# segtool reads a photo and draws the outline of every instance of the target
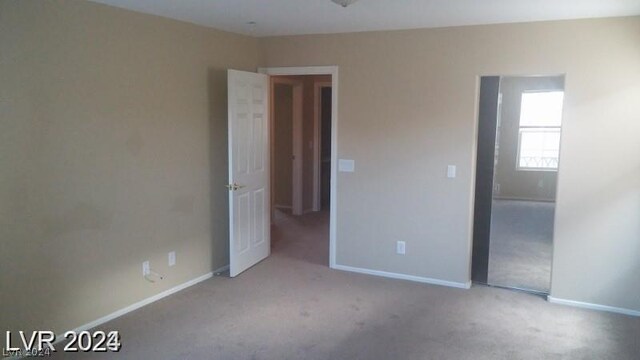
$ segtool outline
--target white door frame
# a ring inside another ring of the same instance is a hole
[[[338,148],[338,70],[338,66],[309,66],[305,67],[273,67],[259,68],[258,72],[268,75],[274,76],[281,75],[331,75],[332,99],[332,118],[331,141],[331,177],[330,200],[330,224],[329,235],[330,233],[329,265],[332,269],[336,267],[337,224],[337,170]]]
[[[292,173],[292,215],[303,215],[303,144],[302,140],[303,134],[303,82],[296,79],[286,78],[270,77],[271,94],[274,94],[274,88],[276,84],[284,84],[291,85],[293,89],[293,95],[292,104],[293,108],[292,125],[292,153],[293,158]],[[273,119],[270,124],[271,154],[271,172],[270,179],[274,185],[274,169],[275,163],[273,147],[275,143],[274,138],[275,108],[274,110],[275,97],[271,96],[271,119]],[[275,191],[272,191],[272,203],[275,207]]]
[[[314,82],[314,100],[313,137],[314,141],[313,156],[313,211],[320,211],[321,209],[320,189],[321,179],[321,165],[322,167],[321,150],[321,102],[322,88],[331,88],[332,82]]]

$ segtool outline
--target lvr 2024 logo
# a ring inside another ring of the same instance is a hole
[[[34,331],[29,335],[24,331],[18,331],[18,341],[12,344],[12,331],[6,331],[6,341],[1,356],[45,356],[57,351],[54,345],[56,341],[56,336],[53,331],[43,330]],[[103,331],[82,331],[78,333],[74,331],[68,331],[63,336],[69,342],[63,347],[63,352],[117,352],[121,349],[120,337],[118,331],[111,331],[107,333]]]

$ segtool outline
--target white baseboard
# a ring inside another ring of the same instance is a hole
[[[552,303],[593,310],[603,311],[621,314],[639,317],[640,315],[640,311],[622,308],[603,305],[570,300],[555,298],[551,296],[547,296],[547,300]]]
[[[465,283],[448,281],[444,280],[416,276],[369,269],[348,266],[335,264],[333,267],[334,269],[358,273],[371,275],[389,278],[398,279],[443,286],[465,289],[469,289],[471,286],[471,281]]]
[[[226,271],[230,265],[226,265],[212,272],[203,275],[169,289],[121,309],[71,330],[77,333],[83,331],[89,330],[110,321],[136,310],[146,305],[150,304],[201,282],[210,279],[215,274]],[[63,331],[63,333],[56,336],[55,344],[65,340]]]

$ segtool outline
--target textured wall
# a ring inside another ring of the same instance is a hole
[[[50,329],[60,331],[71,329],[228,264],[227,176],[227,151],[226,68],[255,70],[262,58],[258,40],[152,16],[144,15],[83,1],[1,1],[0,6],[0,257],[0,330]],[[152,268],[166,275],[166,280],[152,284],[141,278],[141,263],[150,259]],[[177,266],[167,269],[167,251],[177,251]]]

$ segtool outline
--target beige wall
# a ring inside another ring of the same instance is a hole
[[[274,169],[272,190],[274,193],[274,206],[279,207],[292,207],[293,175],[293,163],[292,159],[293,153],[293,86],[288,84],[274,84],[273,103],[274,108],[273,131],[273,152]]]
[[[552,291],[554,297],[640,310],[640,159],[640,65],[640,17],[625,18],[328,35],[267,38],[263,41],[267,66],[339,65],[339,100],[338,157],[356,160],[356,173],[338,173],[337,260],[339,264],[465,283],[469,280],[474,169],[476,138],[477,75],[566,74],[566,91],[555,239]],[[407,256],[394,255],[396,240],[407,241]],[[446,179],[447,164],[458,165],[458,178]]]
[[[51,329],[55,331],[69,330],[213,270],[228,263],[227,206],[227,153],[226,68],[253,70],[261,63],[261,51],[257,40],[162,18],[135,13],[82,1],[0,1],[0,305],[0,330]],[[153,269],[166,275],[166,280],[152,284],[141,278],[141,263],[149,259]],[[177,251],[177,266],[167,269],[167,251]]]

